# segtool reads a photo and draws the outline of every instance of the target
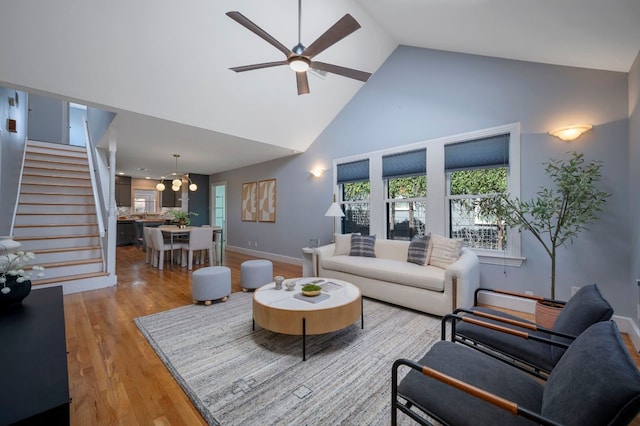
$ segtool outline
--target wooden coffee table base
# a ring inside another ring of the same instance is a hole
[[[363,302],[361,294],[352,301],[339,306],[308,310],[286,309],[278,308],[258,302],[254,296],[253,305],[253,331],[257,324],[263,328],[278,333],[302,336],[303,361],[306,361],[306,335],[325,334],[343,329],[351,325],[360,318],[361,322],[361,328],[364,329]]]

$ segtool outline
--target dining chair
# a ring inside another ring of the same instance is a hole
[[[215,228],[208,224],[201,225],[202,228],[210,228],[213,230],[212,237],[212,242],[213,258],[209,257],[209,261],[211,265],[213,265],[218,262],[218,239],[217,234],[218,236],[220,227],[215,227]],[[203,255],[208,253],[208,250],[203,250]]]
[[[211,264],[213,259],[213,247],[212,243],[213,235],[213,229],[209,227],[201,227],[199,228],[192,228],[190,232],[189,241],[184,250],[188,250],[188,270],[192,270],[194,253],[195,252],[203,250],[207,251]],[[202,256],[200,259],[200,263],[202,263]]]
[[[146,253],[146,259],[145,263],[152,263],[152,266],[156,266],[155,261],[156,255],[151,236],[151,228],[145,227],[143,229],[144,244]]]
[[[151,232],[151,237],[152,243],[156,253],[154,256],[154,262],[157,256],[157,265],[159,270],[163,270],[165,252],[168,251],[171,253],[171,258],[173,261],[173,255],[176,250],[186,249],[189,246],[185,243],[175,242],[175,240],[173,244],[164,240],[162,231],[158,228],[150,228]]]

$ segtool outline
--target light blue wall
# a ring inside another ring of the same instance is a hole
[[[7,88],[0,87],[0,206],[0,235],[9,235],[11,231],[11,221],[18,194],[18,187],[24,148],[26,141],[27,117],[27,98],[26,93]],[[16,120],[17,126],[17,133],[10,133],[7,129],[7,122],[9,118]],[[17,93],[18,105],[10,106],[8,102],[9,98],[15,98]]]
[[[640,279],[640,220],[636,219],[640,217],[640,108],[640,52],[634,62],[630,70],[628,79],[629,85],[629,154],[629,161],[630,169],[629,178],[630,186],[631,224],[632,247],[631,266],[631,277],[635,279]],[[640,303],[640,296],[638,293],[638,286],[631,299]],[[636,320],[640,323],[640,317]]]
[[[320,162],[330,169],[335,158],[516,122],[521,122],[522,179],[521,196],[528,199],[547,181],[541,164],[551,158],[567,158],[567,150],[580,150],[588,160],[604,160],[602,188],[612,194],[599,221],[578,237],[574,245],[559,254],[557,297],[564,299],[569,297],[571,287],[596,281],[620,315],[635,317],[635,304],[628,296],[635,284],[631,277],[631,242],[629,236],[629,152],[628,87],[627,74],[531,63],[401,46],[388,59],[304,154],[212,176],[213,182],[226,181],[228,185],[228,245],[247,248],[247,241],[258,241],[257,250],[300,258],[300,248],[306,245],[309,238],[320,237],[322,244],[331,239],[332,221],[323,216],[331,201],[332,179],[330,172],[319,179],[312,179],[307,171]],[[481,265],[482,285],[549,295],[549,260],[529,234],[523,234],[523,255],[528,258],[521,268]],[[278,178],[278,210],[276,224],[240,222],[241,183],[268,178]],[[593,123],[595,128],[571,145],[546,134],[550,129],[579,122]]]

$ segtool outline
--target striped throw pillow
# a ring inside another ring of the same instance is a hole
[[[430,238],[430,233],[422,236],[416,235],[412,240],[409,246],[407,258],[407,262],[414,263],[418,265],[422,266],[428,263],[427,256]]]
[[[375,257],[375,241],[376,237],[375,235],[369,236],[357,235],[353,234],[351,237],[351,249],[349,255],[352,256]]]

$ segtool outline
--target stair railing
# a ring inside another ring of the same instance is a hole
[[[91,141],[90,134],[88,130],[88,122],[84,119],[85,145],[89,167],[89,174],[90,174],[92,190],[98,223],[100,238],[99,238],[102,257],[103,271],[106,271],[106,265],[105,261],[106,257],[105,249],[105,245],[103,241],[106,234],[105,221],[103,210],[103,201],[102,192],[98,190],[99,177],[96,173],[97,166],[93,152],[94,147]]]

